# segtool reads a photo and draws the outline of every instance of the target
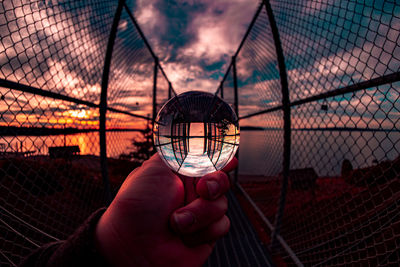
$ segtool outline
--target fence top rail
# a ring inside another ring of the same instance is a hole
[[[78,104],[81,104],[90,107],[98,108],[100,106],[97,104],[92,102],[79,99],[61,94],[42,89],[28,85],[27,85],[20,83],[7,80],[0,78],[0,87],[16,90],[24,92],[42,96],[66,101]]]
[[[92,102],[79,99],[67,96],[62,94],[49,91],[38,88],[31,86],[15,82],[3,79],[0,78],[0,87],[11,89],[42,96],[60,100],[66,101],[77,104],[83,105],[94,108],[99,108],[100,105]],[[121,113],[129,116],[149,120],[153,119],[145,116],[114,108],[108,107],[107,106],[107,110],[112,112]]]
[[[372,79],[340,88],[327,92],[305,98],[291,102],[290,105],[291,107],[300,105],[332,97],[348,93],[353,93],[370,88],[392,83],[400,81],[400,72],[394,73]],[[238,118],[240,119],[238,120],[245,119],[259,115],[276,111],[283,108],[282,104],[277,106],[273,107],[260,111],[243,116]]]

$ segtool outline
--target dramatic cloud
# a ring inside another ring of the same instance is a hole
[[[258,1],[207,1],[202,1],[206,7],[203,12],[197,13],[189,25],[188,31],[194,33],[195,39],[183,49],[183,56],[194,57],[208,64],[212,64],[221,60],[229,59],[229,56],[233,55],[243,37],[245,31],[248,26],[257,6]]]
[[[170,80],[178,93],[190,90],[200,90],[214,92],[218,88],[218,83],[226,70],[227,64],[237,48],[247,28],[260,1],[237,0],[233,1],[213,1],[209,0],[195,1],[180,0],[172,1],[150,0],[152,1],[137,1],[134,13],[145,34],[149,39],[157,55],[162,59],[162,63]],[[149,13],[153,15],[151,21]]]
[[[10,0],[3,3],[7,23],[0,24],[3,38],[0,43],[0,74],[2,78],[82,99],[99,102],[105,50],[116,2],[106,5],[101,10],[87,3],[78,7],[72,4],[58,5],[56,0],[19,7]],[[391,14],[375,10],[368,15],[349,10],[355,23],[342,28],[342,32],[332,32],[331,28],[337,29],[338,20],[335,16],[323,18],[329,6],[311,1],[304,1],[292,8],[283,5],[278,1],[272,1],[284,50],[288,72],[291,101],[397,71],[400,67],[399,44],[400,21]],[[137,0],[128,2],[129,6],[159,59],[169,79],[178,93],[190,90],[199,90],[215,92],[260,2],[256,0],[236,0],[232,1],[192,0]],[[108,93],[109,106],[147,116],[152,113],[153,59],[134,27],[127,13],[123,11],[118,30],[110,73]],[[281,101],[280,84],[274,44],[269,28],[266,14],[264,9],[255,25],[256,30],[252,31],[237,58],[237,69],[240,91],[240,116],[245,115],[278,105]],[[13,113],[34,107],[38,109],[30,112],[40,114],[42,98],[25,95],[12,95],[3,90],[2,94],[8,99],[17,98],[24,108],[9,105],[0,107],[9,121],[13,118]],[[160,91],[157,98],[158,105],[166,100],[168,84],[160,75],[158,79]],[[225,98],[233,104],[232,76],[224,85]],[[64,103],[59,114],[67,114],[64,110],[77,110],[70,114],[83,114],[80,109]],[[360,101],[367,101],[382,104],[377,93],[372,99],[363,97]],[[302,25],[296,25],[292,17],[301,18]],[[352,39],[346,35],[354,32],[358,34]],[[367,19],[371,21],[367,27],[361,27]],[[97,115],[88,112],[94,120]],[[382,98],[392,100],[388,94]],[[113,113],[109,119],[116,120]],[[54,101],[53,105],[59,105],[59,101]],[[375,106],[370,104],[367,108],[371,109]]]
[[[0,77],[9,80],[83,100],[99,103],[104,59],[113,13],[116,4],[112,2],[100,9],[84,4],[78,8],[69,2],[60,7],[57,2],[37,3],[21,6],[17,3],[8,0],[3,2],[4,13],[0,19],[0,29],[2,33],[0,44]],[[77,105],[72,103],[6,89],[0,88],[2,99],[0,109],[3,120],[0,125],[5,125],[37,127],[45,126],[50,127],[98,127],[98,109],[94,110],[83,105]],[[125,55],[131,55],[131,50],[124,48],[124,41],[123,34],[129,27],[127,18],[123,18],[118,28],[122,36],[117,37],[116,46],[117,54],[112,63],[110,74],[108,105],[115,108],[119,108],[145,116],[151,113],[152,76],[153,70],[152,61],[148,61],[146,57],[136,58],[134,64],[129,58],[118,55],[121,51]],[[143,123],[120,114],[108,113],[109,127],[134,127]],[[134,47],[134,51],[144,55],[146,51]]]

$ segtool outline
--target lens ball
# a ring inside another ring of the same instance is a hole
[[[174,171],[185,176],[200,177],[204,175],[224,168],[234,156],[239,145],[239,130],[238,119],[231,106],[216,95],[205,92],[191,91],[176,96],[168,101],[160,110],[156,118],[153,131],[154,143],[159,154],[166,164]]]

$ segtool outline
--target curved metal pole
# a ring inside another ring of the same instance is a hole
[[[165,73],[163,68],[159,62],[158,62],[158,58],[155,54],[146,37],[140,27],[129,8],[127,4],[124,2],[123,4],[127,13],[142,39],[152,56],[158,63],[158,66],[162,74],[169,84],[170,82],[170,81]],[[172,85],[171,87],[172,93],[173,93],[175,97],[177,94],[174,89]]]
[[[277,57],[281,82],[282,100],[282,104],[284,124],[284,132],[283,155],[282,185],[278,209],[275,219],[274,228],[271,239],[271,251],[275,247],[280,230],[285,205],[289,174],[290,164],[291,135],[291,126],[290,103],[287,75],[284,56],[277,26],[269,0],[263,0],[269,20],[270,26],[274,41]]]
[[[154,60],[154,65],[153,82],[153,104],[152,102],[153,108],[152,113],[153,125],[156,118],[157,112],[157,79],[159,63],[157,57],[155,57]]]
[[[99,108],[100,118],[99,137],[100,135],[100,149],[101,169],[103,182],[105,193],[106,201],[108,205],[111,202],[112,198],[109,179],[108,176],[107,158],[106,145],[106,123],[107,101],[107,93],[110,69],[113,49],[115,41],[122,10],[124,4],[124,0],[120,0],[117,7],[110,33],[107,46],[105,58],[102,78],[101,91],[101,96]]]
[[[171,99],[172,95],[172,86],[171,82],[168,82],[168,99]]]
[[[263,3],[261,3],[258,8],[254,16],[253,17],[251,22],[247,30],[242,39],[240,44],[233,57],[237,57],[244,44],[248,37],[258,17],[261,12],[263,5]],[[224,89],[222,87],[226,79],[229,74],[230,70],[232,66],[232,60],[228,67],[220,83],[220,85],[215,93],[216,94],[218,94],[220,89]],[[223,92],[222,94],[222,99],[223,97]]]
[[[235,56],[232,57],[232,67],[233,75],[234,95],[234,104],[235,112],[238,118],[239,118],[239,114],[238,91],[237,70],[236,65],[236,61],[237,57],[235,53]],[[236,168],[234,172],[234,180],[236,184],[238,181],[238,168]],[[239,147],[236,152],[236,158],[239,159]],[[236,134],[236,127],[235,129],[235,136]],[[221,85],[221,89],[222,87],[224,85]]]
[[[237,78],[236,61],[236,56],[233,56],[232,59],[232,66],[233,76],[234,94],[234,106],[237,117],[239,117],[239,113],[238,94],[238,85]]]

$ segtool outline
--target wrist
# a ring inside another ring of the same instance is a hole
[[[102,216],[98,222],[95,229],[95,234],[94,238],[95,244],[97,250],[104,258],[107,262],[109,266],[120,266],[118,265],[117,264],[117,260],[121,257],[117,255],[118,250],[114,251],[115,244],[110,236],[111,235],[110,231],[112,231],[110,228],[109,224],[106,223],[107,211],[102,215]]]
[[[103,215],[98,222],[96,227],[95,234],[95,245],[97,250],[103,257],[107,262],[108,266],[117,266],[115,267],[124,266],[141,266],[139,267],[151,266],[140,252],[138,247],[133,246],[133,240],[125,241],[125,237],[129,239],[129,235],[125,235],[123,238],[119,235],[117,227],[112,221],[114,220],[119,221],[110,214],[109,208]]]

